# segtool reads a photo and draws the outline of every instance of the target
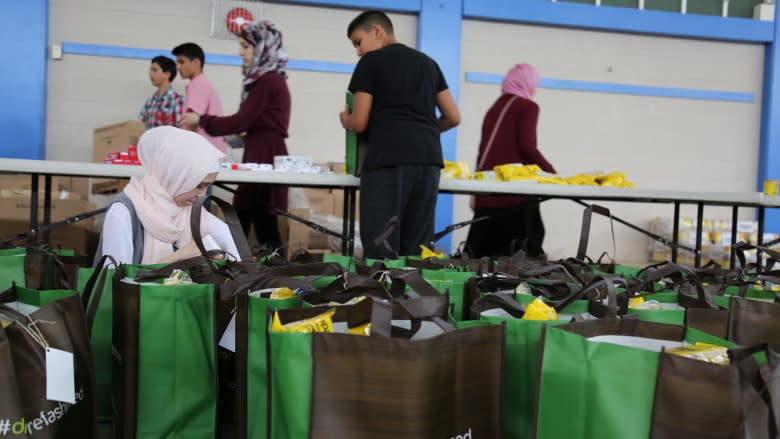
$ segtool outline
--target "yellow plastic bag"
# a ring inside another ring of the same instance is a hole
[[[540,299],[536,298],[526,309],[522,319],[529,320],[558,320],[558,315],[554,308],[546,304]]]
[[[289,323],[282,325],[279,319],[278,312],[274,312],[274,316],[272,324],[272,331],[275,332],[320,333],[330,333],[334,332],[332,318],[335,313],[335,309],[329,309],[329,310],[316,316],[306,319]]]
[[[420,256],[422,260],[428,260],[432,258],[444,259],[448,256],[443,252],[437,252],[428,248],[427,246],[420,244],[421,252]]]

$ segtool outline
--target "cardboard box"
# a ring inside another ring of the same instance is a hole
[[[22,190],[15,191],[5,189],[0,192],[0,219],[7,220],[20,220],[29,222],[30,216],[30,192]],[[95,210],[97,205],[86,200],[74,197],[62,199],[60,197],[65,193],[57,192],[53,192],[51,202],[51,221],[56,222],[74,216]],[[42,194],[39,194],[39,200],[38,219],[39,223],[43,221],[44,211],[43,212],[44,202]],[[76,223],[86,228],[92,229],[93,219],[92,217]]]
[[[128,120],[123,122],[96,128],[94,130],[93,157],[93,162],[103,163],[106,155],[110,152],[126,151],[127,146],[132,145],[136,145],[141,135],[145,130],[145,124],[138,120]]]
[[[93,139],[93,162],[103,163],[106,156],[109,152],[120,152],[125,151],[129,145],[136,145],[140,137],[145,130],[145,124],[138,120],[128,120],[123,122],[96,128],[94,130]],[[127,183],[127,180],[96,178],[92,178],[92,193],[102,194],[120,192]]]
[[[0,233],[0,239],[10,239],[30,231],[30,192],[22,190],[14,191],[6,189],[0,191]],[[95,218],[91,217],[82,221],[69,225],[49,229],[50,245],[75,249],[78,254],[91,254],[88,252],[94,252],[99,234],[93,230]],[[95,204],[88,201],[75,197],[64,199],[59,199],[60,193],[52,194],[51,221],[57,222],[73,216],[95,210]],[[39,199],[38,222],[42,226],[43,218],[43,199],[42,195]]]
[[[103,179],[94,178],[92,181],[92,194],[112,194],[117,193],[122,191],[129,182],[129,179]]]
[[[52,229],[49,232],[49,245],[53,247],[60,247],[64,249],[74,249],[77,255],[91,255],[88,260],[90,264],[97,245],[97,239],[99,239],[99,233],[74,224]],[[24,233],[29,232],[29,222],[22,220],[12,220],[0,219],[0,238],[5,239],[14,238]],[[39,236],[38,243],[42,243],[42,236]]]
[[[52,176],[51,183],[52,192],[61,192],[66,191],[78,195],[78,198],[87,198],[89,194],[89,179],[85,177],[74,177]],[[31,190],[32,186],[32,180],[30,174],[0,174],[0,188],[7,190]],[[39,193],[43,193],[45,186],[45,178],[39,175],[38,183]]]

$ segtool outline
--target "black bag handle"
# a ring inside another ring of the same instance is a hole
[[[576,258],[584,261],[586,255],[591,227],[592,216],[594,212],[604,216],[609,217],[612,235],[613,253],[615,253],[616,249],[614,230],[614,223],[612,219],[611,212],[606,208],[602,206],[591,204],[584,209],[580,236]],[[614,254],[612,259],[614,262]]]
[[[190,219],[190,223],[193,240],[213,272],[218,274],[219,270],[216,264],[209,256],[202,241],[200,226],[201,220],[201,213],[203,210],[203,204],[206,200],[210,200],[219,206],[222,211],[225,218],[225,222],[228,226],[239,254],[241,261],[246,263],[247,268],[251,270],[251,267],[255,264],[250,264],[253,260],[251,250],[235,210],[231,204],[213,195],[198,198],[193,204]]]
[[[107,275],[109,268],[106,264],[107,261],[117,269],[120,264],[110,255],[103,255],[98,262],[96,267],[88,279],[81,294],[81,303],[85,313],[88,332],[91,335],[92,330],[98,307],[103,295],[108,275]]]

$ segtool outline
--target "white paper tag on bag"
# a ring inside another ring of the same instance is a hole
[[[236,316],[234,312],[228,325],[219,342],[219,346],[224,348],[232,352],[235,352],[235,326]]]
[[[46,396],[47,400],[70,403],[75,405],[75,383],[74,358],[72,353],[52,348],[46,348]]]

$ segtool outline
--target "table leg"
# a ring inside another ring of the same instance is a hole
[[[343,197],[342,226],[342,241],[341,245],[342,255],[349,255],[348,243],[349,241],[349,216],[351,209],[351,202],[349,194],[350,188],[344,188]]]
[[[45,229],[43,235],[43,244],[49,244],[50,240],[50,231],[46,226],[51,225],[51,206],[52,208],[51,196],[52,176],[47,174],[44,178],[45,178],[44,192],[44,212],[43,225]]]
[[[703,214],[703,203],[699,202],[697,205],[697,212],[696,235],[695,258],[694,266],[698,269],[701,265],[702,236]]]
[[[355,246],[355,232],[356,224],[357,202],[357,188],[349,188],[350,198],[350,207],[351,205],[349,222],[348,255],[354,256]]]
[[[758,225],[757,246],[762,246],[763,244],[764,223],[765,217],[765,208],[762,206],[758,208]],[[757,258],[756,260],[758,273],[764,270],[761,268],[762,262],[762,255],[760,251],[757,251]]]
[[[30,222],[29,226],[31,232],[29,244],[34,246],[37,245],[38,221],[38,174],[30,174],[32,179],[31,184],[30,216]]]
[[[678,251],[677,244],[679,244],[678,236],[679,232],[680,206],[680,202],[674,201],[674,207],[673,224],[672,241],[675,246],[672,246],[671,257],[672,262],[676,264],[678,257]]]

